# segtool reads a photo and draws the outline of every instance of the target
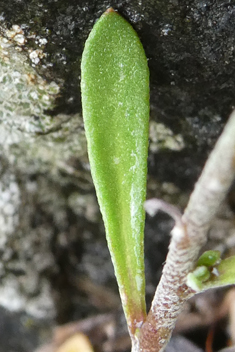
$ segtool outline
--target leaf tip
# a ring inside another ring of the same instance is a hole
[[[104,14],[109,14],[110,13],[117,12],[111,7],[107,9]]]

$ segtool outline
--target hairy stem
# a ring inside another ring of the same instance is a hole
[[[172,231],[172,239],[169,247],[169,251],[163,271],[162,277],[155,293],[151,308],[146,320],[140,330],[138,351],[144,352],[162,352],[170,338],[178,316],[186,299],[196,293],[186,285],[187,274],[192,270],[196,263],[202,245],[206,242],[208,230],[213,219],[216,214],[221,203],[224,199],[235,177],[235,112],[233,112],[225,128],[209,158],[190,198],[184,213],[180,220],[172,212],[172,208],[168,210],[164,204],[163,210],[172,214],[176,221],[175,226]],[[152,212],[159,210],[159,201],[154,205],[154,200],[152,200]]]

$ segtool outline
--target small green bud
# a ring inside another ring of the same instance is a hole
[[[211,250],[204,252],[199,258],[197,263],[197,267],[200,266],[204,266],[208,267],[213,266],[219,264],[221,260],[220,257],[221,254],[220,251],[216,250]]]
[[[209,269],[205,266],[200,266],[196,268],[193,272],[194,276],[199,280],[201,281],[199,282],[204,282],[208,280],[210,277],[210,273]]]
[[[193,273],[189,273],[187,276],[187,283],[188,287],[189,287],[195,291],[197,292],[201,291],[202,287],[202,284]]]

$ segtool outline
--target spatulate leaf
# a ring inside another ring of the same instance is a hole
[[[147,155],[148,143],[149,97],[149,74],[147,60],[142,46],[136,33],[129,23],[116,12],[109,8],[97,22],[91,32],[86,42],[82,58],[81,71],[81,82],[83,113],[84,122],[88,145],[88,151],[92,175],[105,226],[107,239],[118,283],[124,309],[130,331],[134,333],[145,317],[145,291],[143,243],[144,221],[145,217],[143,207],[146,194]]]

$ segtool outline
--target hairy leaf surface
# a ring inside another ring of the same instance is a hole
[[[101,211],[105,226],[107,239],[120,291],[122,302],[130,330],[134,330],[145,317],[145,293],[143,239],[144,223],[144,214],[143,205],[146,194],[146,184],[148,137],[149,103],[149,73],[145,54],[137,34],[128,22],[110,8],[96,23],[87,40],[83,54],[81,67],[82,73],[81,82],[83,113],[91,170]]]

